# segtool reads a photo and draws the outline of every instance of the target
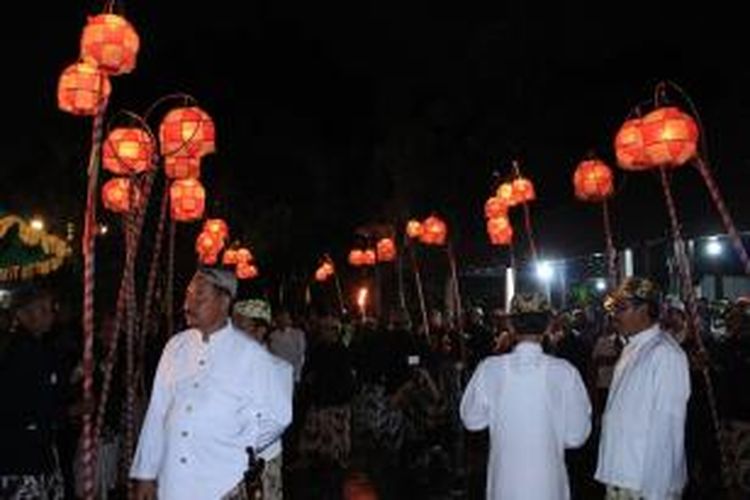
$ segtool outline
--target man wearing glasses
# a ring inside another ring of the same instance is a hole
[[[679,499],[687,478],[684,439],[687,404],[690,393],[689,371],[687,357],[674,338],[660,328],[658,324],[661,298],[657,286],[648,279],[632,277],[624,281],[608,300],[607,307],[613,315],[614,328],[628,341],[616,364],[604,414],[597,469],[594,477],[607,486],[606,500],[660,500]]]

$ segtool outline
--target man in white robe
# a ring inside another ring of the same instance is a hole
[[[687,404],[690,393],[689,368],[686,355],[672,336],[662,330],[657,323],[660,310],[660,294],[655,284],[649,280],[635,277],[626,280],[613,294],[608,305],[614,316],[614,327],[628,340],[616,364],[603,418],[598,463],[595,478],[607,486],[607,500],[663,500],[680,498],[687,479],[684,438]]]
[[[487,498],[493,500],[568,500],[570,496],[568,479],[565,464],[565,449],[582,446],[591,431],[591,407],[586,390],[580,375],[573,365],[566,361],[544,354],[540,345],[543,335],[549,333],[551,313],[547,300],[541,295],[517,294],[512,301],[511,330],[519,342],[511,353],[487,358],[478,366],[463,395],[460,408],[461,419],[468,430],[490,429],[490,452],[487,475]]]
[[[232,273],[216,269],[202,268],[197,271],[187,290],[184,309],[189,329],[172,337],[165,347],[157,369],[150,402],[129,476],[135,480],[135,499],[140,500],[218,500],[242,480],[247,464],[246,448],[251,447],[260,453],[269,444],[277,440],[292,419],[292,368],[286,363],[277,362],[262,346],[234,328],[228,318],[231,302],[236,292],[237,282]]]

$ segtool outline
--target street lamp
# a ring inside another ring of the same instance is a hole
[[[723,246],[717,237],[710,237],[705,247],[705,253],[710,257],[716,257],[720,256],[723,252]]]
[[[44,221],[39,217],[34,217],[30,222],[30,226],[33,230],[38,231],[43,231],[45,226]]]
[[[538,279],[543,282],[548,283],[552,280],[554,274],[554,270],[552,264],[548,261],[539,261],[536,265],[536,274]]]
[[[603,278],[597,278],[595,281],[595,289],[600,292],[602,292],[606,290],[607,286],[606,280]]]

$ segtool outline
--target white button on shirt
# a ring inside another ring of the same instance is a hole
[[[293,383],[291,366],[268,353],[265,349],[228,324],[204,342],[199,331],[191,329],[174,336],[166,346],[159,363],[148,408],[130,474],[135,479],[157,479],[159,500],[215,500],[228,492],[242,479],[247,463],[246,447],[251,446],[258,451],[278,439],[291,420]]]
[[[540,344],[522,342],[510,354],[489,357],[478,366],[461,399],[460,414],[465,426],[470,430],[479,430],[489,427],[490,439],[490,451],[487,474],[487,500],[567,500],[570,496],[564,458],[564,448],[581,446],[589,436],[591,406],[582,380],[576,369],[567,361],[543,354]]]
[[[595,478],[600,482],[637,491],[648,500],[666,499],[680,494],[687,479],[684,443],[684,433],[688,398],[690,393],[689,369],[686,355],[672,337],[656,325],[631,337],[616,365],[604,415],[597,468]]]

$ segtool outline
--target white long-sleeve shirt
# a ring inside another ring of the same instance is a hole
[[[598,462],[595,478],[600,482],[637,491],[648,500],[660,500],[680,494],[687,480],[684,438],[687,404],[690,393],[689,368],[686,355],[672,337],[656,325],[633,336],[625,347],[616,365],[604,415]]]
[[[157,480],[159,500],[215,500],[231,490],[242,478],[247,465],[246,447],[252,446],[258,451],[279,438],[292,418],[292,369],[287,363],[274,357],[261,346],[246,337],[229,324],[203,341],[200,331],[191,329],[174,336],[165,347],[157,369],[150,401],[130,473],[132,479]]]
[[[487,358],[476,369],[462,397],[460,413],[465,426],[470,430],[480,430],[490,427],[490,454],[488,463],[487,500],[566,500],[570,498],[564,455],[565,448],[582,446],[591,431],[591,407],[585,387],[578,371],[567,361],[544,354],[538,343],[522,342],[509,354]]]

